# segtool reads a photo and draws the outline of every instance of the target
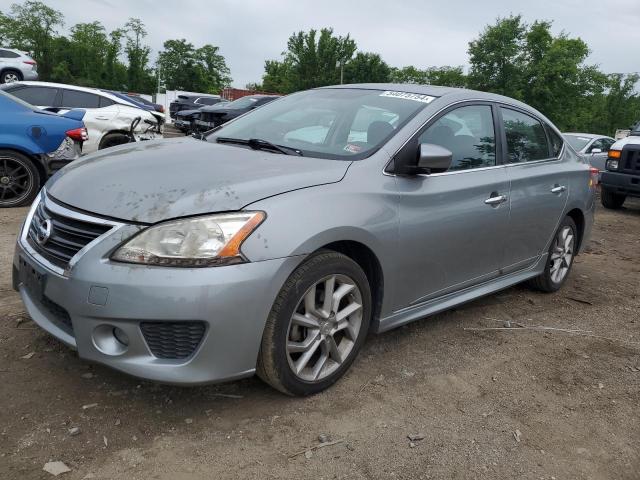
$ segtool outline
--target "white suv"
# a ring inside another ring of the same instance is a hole
[[[38,80],[37,63],[27,54],[17,50],[5,48],[0,48],[0,83],[11,83],[23,80]]]

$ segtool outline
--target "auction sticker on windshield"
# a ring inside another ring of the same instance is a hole
[[[425,103],[429,103],[435,99],[435,97],[427,95],[421,94],[412,93],[396,91],[385,91],[379,96],[396,98],[416,101]]]

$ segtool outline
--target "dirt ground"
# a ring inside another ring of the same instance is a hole
[[[545,295],[518,286],[451,311],[369,339],[348,375],[330,390],[307,399],[287,398],[254,379],[210,387],[180,388],[149,383],[86,362],[31,323],[10,283],[11,258],[16,234],[27,209],[0,210],[0,479],[45,479],[54,477],[42,470],[47,461],[62,461],[72,470],[61,478],[194,480],[235,478],[398,479],[490,478],[503,479],[640,479],[640,202],[635,201],[619,212],[599,210],[588,252],[578,257],[567,285],[557,294]],[[473,328],[503,327],[505,321],[579,331],[572,333],[551,329],[469,330]],[[315,450],[321,433],[338,443]],[[415,433],[425,437],[412,443],[407,437]],[[76,436],[68,433],[74,426],[80,429]]]

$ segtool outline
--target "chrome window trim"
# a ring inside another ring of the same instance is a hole
[[[19,243],[22,249],[26,251],[29,255],[41,265],[56,274],[63,277],[68,277],[71,270],[88,250],[98,243],[106,236],[111,234],[126,225],[126,224],[84,214],[66,208],[52,201],[46,194],[46,190],[43,187],[34,200],[23,225],[19,239]],[[28,242],[28,234],[32,219],[41,201],[44,202],[44,206],[52,212],[65,217],[77,220],[95,224],[112,226],[113,227],[97,237],[82,248],[70,259],[67,268],[64,269],[53,264],[36,251]]]
[[[387,171],[388,167],[392,163],[396,156],[408,143],[414,136],[418,132],[428,123],[444,111],[451,107],[462,103],[475,102],[486,102],[502,106],[512,107],[517,109],[524,110],[523,108],[517,105],[503,101],[490,99],[472,98],[457,101],[446,105],[441,108],[424,121],[395,152],[391,155],[389,160],[383,168],[382,173],[386,176],[390,176],[394,177],[399,175]],[[506,167],[522,165],[529,165],[538,163],[560,161],[567,142],[563,138],[561,132],[556,132],[563,139],[561,151],[558,156],[529,162],[507,163],[486,167],[449,171],[431,174],[419,174],[411,176],[426,177],[432,177],[449,175],[494,169],[502,167]],[[547,124],[551,128],[555,128],[550,123],[543,120],[530,111],[528,114],[534,117],[544,125]]]

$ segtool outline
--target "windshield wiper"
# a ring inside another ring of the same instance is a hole
[[[255,150],[262,150],[275,151],[287,155],[294,155],[303,156],[303,154],[300,150],[290,147],[274,144],[265,140],[256,138],[252,138],[248,140],[226,137],[216,137],[216,143],[228,143],[233,144],[246,145]]]

